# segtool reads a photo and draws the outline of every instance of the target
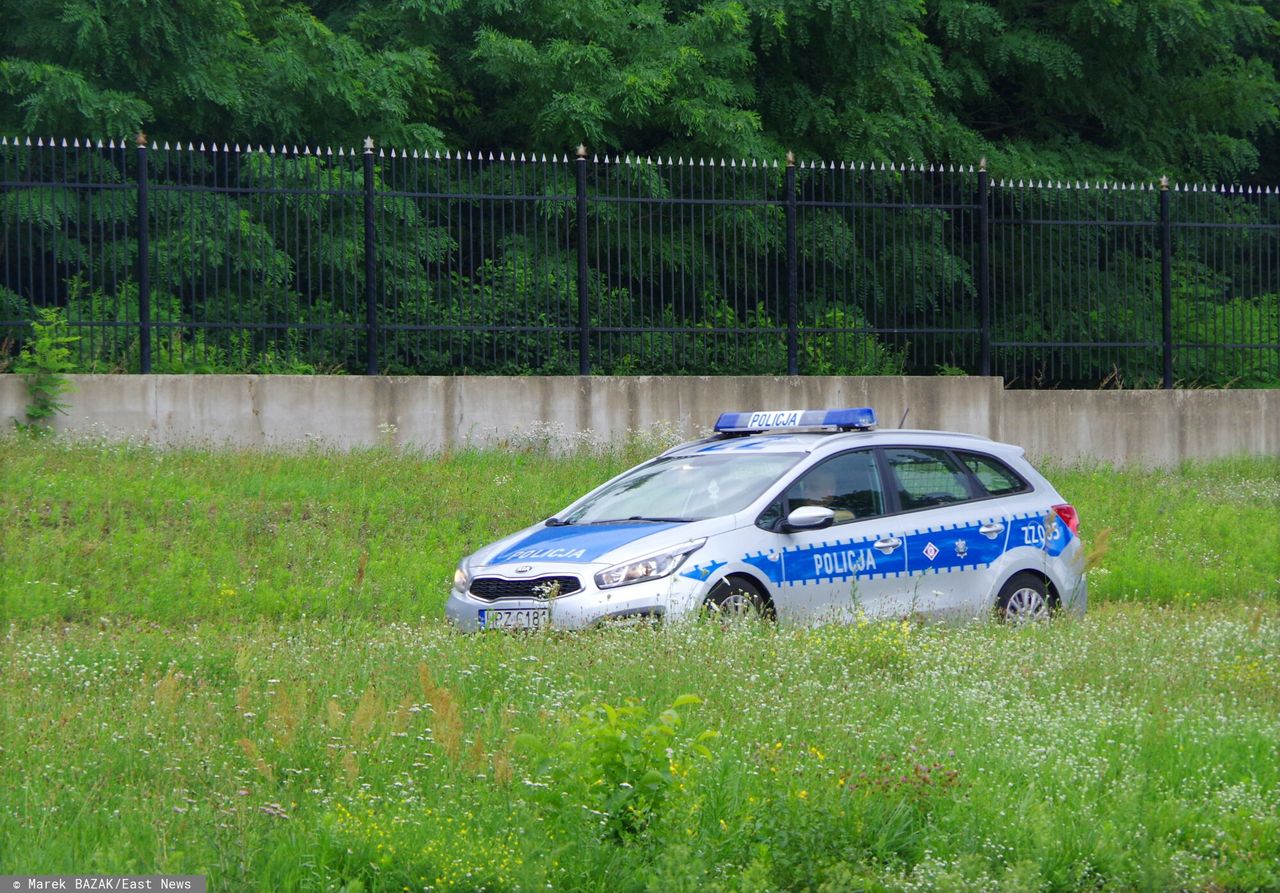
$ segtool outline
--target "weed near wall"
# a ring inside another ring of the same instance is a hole
[[[14,421],[19,430],[31,433],[47,433],[52,418],[58,414],[66,414],[67,405],[58,398],[75,387],[67,376],[76,368],[70,346],[79,340],[78,336],[71,335],[63,312],[56,308],[41,308],[33,322],[31,339],[23,348],[14,367],[24,380],[31,401],[25,410],[26,422]]]

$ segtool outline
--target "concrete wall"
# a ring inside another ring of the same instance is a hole
[[[602,441],[661,427],[694,436],[724,411],[764,408],[812,408],[869,405],[876,408],[883,427],[895,427],[908,409],[907,426],[964,431],[1022,444],[1033,457],[1168,466],[1182,461],[1242,454],[1280,455],[1280,390],[1190,391],[1005,391],[997,378],[957,377],[586,377],[431,377],[74,375],[77,390],[66,397],[71,411],[54,423],[58,430],[114,438],[129,437],[160,445],[203,444],[282,448],[315,444],[342,449],[388,443],[436,451],[452,446],[542,440],[568,443],[577,431]],[[28,398],[20,377],[0,374],[0,419],[21,418]]]

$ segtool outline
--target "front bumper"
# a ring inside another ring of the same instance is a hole
[[[446,617],[461,630],[469,632],[482,629],[481,612],[496,610],[521,610],[548,611],[549,627],[569,630],[590,628],[606,622],[648,618],[674,618],[690,614],[700,605],[706,586],[705,582],[680,576],[679,572],[665,578],[602,590],[595,587],[592,575],[596,567],[586,571],[578,567],[574,572],[583,579],[586,589],[552,599],[532,598],[511,598],[485,599],[453,588],[446,603]],[[480,572],[488,578],[494,575],[489,572]]]

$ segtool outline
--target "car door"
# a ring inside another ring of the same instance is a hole
[[[850,620],[859,615],[880,616],[890,610],[882,603],[897,591],[894,582],[905,570],[905,549],[885,542],[887,495],[874,449],[866,448],[840,453],[806,470],[762,516],[760,526],[776,531],[776,549],[782,560],[781,583],[774,603],[780,617],[805,621]],[[836,516],[832,525],[820,530],[785,530],[785,519],[794,509],[810,504],[830,508]]]
[[[993,566],[1006,547],[1008,522],[999,499],[990,499],[964,464],[946,449],[902,446],[881,449],[882,471],[892,493],[891,505],[896,511],[889,525],[889,541],[901,541],[906,569],[897,581],[896,607],[899,612],[939,616],[972,615],[993,586]]]

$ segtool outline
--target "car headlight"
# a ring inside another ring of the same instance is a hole
[[[699,539],[668,550],[653,554],[608,568],[595,575],[595,582],[599,588],[604,589],[627,585],[661,578],[669,575],[679,568],[686,558],[705,543],[705,539]]]
[[[454,575],[453,584],[454,588],[460,592],[465,593],[469,590],[472,577],[471,572],[464,561],[457,566]]]

